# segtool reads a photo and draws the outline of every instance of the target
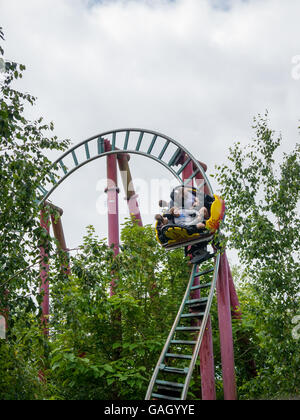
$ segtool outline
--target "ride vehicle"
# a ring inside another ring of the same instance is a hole
[[[212,197],[193,187],[189,187],[180,185],[173,190],[170,195],[171,201],[168,203],[161,200],[159,204],[163,208],[162,213],[155,216],[156,221],[155,228],[157,241],[166,249],[170,250],[181,247],[185,247],[186,251],[186,255],[191,255],[191,263],[200,263],[211,257],[206,248],[208,244],[213,238],[225,216],[225,203],[223,199],[216,194]]]

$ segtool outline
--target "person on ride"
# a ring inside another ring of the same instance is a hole
[[[163,216],[159,214],[155,215],[155,219],[160,222],[161,225],[167,225],[169,222],[170,218],[174,224],[181,226],[195,226],[199,230],[205,229],[205,222],[209,217],[209,212],[205,206],[201,207],[199,201],[198,197],[192,192],[190,188],[183,187],[175,189],[172,197],[173,206],[170,209],[167,214]]]
[[[175,190],[174,195],[174,207],[170,208],[170,212],[174,217],[174,224],[181,226],[196,226],[197,229],[201,230],[205,229],[205,222],[209,217],[208,211],[206,207],[201,207],[199,201],[198,197],[192,192],[190,188],[181,187]]]

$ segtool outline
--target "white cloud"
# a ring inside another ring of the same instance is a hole
[[[146,1],[114,1],[92,2],[88,0],[0,0],[1,22],[6,34],[6,56],[26,64],[28,70],[22,84],[31,93],[39,97],[36,113],[55,121],[58,136],[71,138],[75,143],[94,134],[113,128],[136,126],[158,130],[181,142],[209,166],[209,172],[213,171],[214,164],[223,162],[231,144],[236,140],[247,143],[251,135],[252,116],[269,109],[272,127],[283,132],[285,151],[294,148],[298,133],[300,81],[292,77],[292,58],[300,54],[299,29],[300,4],[298,0],[237,0],[213,2],[208,0]],[[82,175],[72,179],[55,194],[57,204],[65,208],[67,233],[73,246],[78,242],[84,225],[97,222],[99,217],[96,212],[96,175],[105,176],[104,168],[98,171],[96,162],[93,168],[82,170]],[[136,176],[141,176],[146,167],[138,159],[133,171]],[[98,222],[99,230],[105,232],[105,221]],[[147,170],[150,175],[153,169],[149,166]],[[85,199],[82,206],[82,193]]]

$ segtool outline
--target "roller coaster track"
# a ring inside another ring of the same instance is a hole
[[[153,373],[147,392],[145,399],[180,400],[186,400],[190,383],[198,357],[210,312],[213,298],[215,293],[220,261],[220,254],[210,254],[214,261],[214,265],[199,272],[200,265],[196,264],[193,266],[187,288],[173,325]],[[194,299],[190,296],[194,291],[199,289],[203,291],[209,290],[208,296]],[[197,326],[186,325],[187,321],[196,321]],[[206,276],[212,274],[212,281],[207,283]],[[182,339],[181,334],[192,336],[192,338],[186,339]],[[194,285],[196,277],[200,280],[198,285]],[[170,377],[177,378],[177,380],[169,380]],[[186,349],[193,349],[192,353]],[[205,282],[201,281],[203,278]]]
[[[152,130],[133,128],[127,128],[104,132],[89,138],[77,144],[67,151],[53,163],[52,169],[48,175],[42,177],[37,192],[37,204],[42,206],[62,183],[77,170],[101,157],[137,155],[149,158],[166,168],[177,180],[180,185],[190,185],[194,182],[201,191],[205,188],[207,194],[213,197],[213,190],[203,167],[199,161],[180,143],[167,136]],[[146,396],[146,400],[155,399],[183,400],[187,398],[188,391],[203,339],[211,308],[213,298],[215,293],[220,263],[220,255],[216,254],[211,257],[210,263],[214,256],[214,262],[208,270],[206,265],[201,264],[203,271],[199,272],[199,264],[193,266],[191,274],[184,297],[173,325],[152,376]],[[227,397],[234,398],[235,394],[233,355],[226,359],[225,354],[226,371],[230,377],[226,387]],[[188,166],[192,166],[191,175],[186,178],[184,172]],[[201,298],[193,299],[193,292],[201,291]],[[213,272],[211,281],[207,282],[207,276]],[[203,281],[198,284],[194,281],[198,278]],[[226,317],[226,324],[224,328],[230,324]],[[179,336],[188,334],[188,338]],[[110,148],[105,147],[108,142]],[[178,377],[174,382],[173,377]]]

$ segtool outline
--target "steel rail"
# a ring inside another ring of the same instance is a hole
[[[211,308],[212,302],[215,292],[218,275],[220,262],[220,254],[218,253],[216,257],[216,261],[215,261],[213,278],[209,295],[204,315],[201,323],[201,327],[193,353],[191,362],[190,363],[189,370],[185,382],[181,397],[182,400],[185,400],[186,398],[189,386],[195,366],[200,350],[207,323]]]
[[[181,173],[179,169],[179,174],[172,168],[173,158],[167,162],[162,160],[166,150],[170,143],[176,146],[178,151],[185,153],[197,169],[195,170],[194,174],[198,174],[200,172],[208,187],[210,195],[213,195],[213,191],[208,178],[204,170],[196,158],[183,146],[180,143],[165,135],[156,131],[137,128],[125,128],[104,132],[93,136],[75,145],[59,157],[52,165],[53,168],[63,164],[63,160],[68,156],[71,155],[75,164],[73,168],[68,171],[62,167],[64,174],[53,186],[44,196],[40,201],[39,204],[43,204],[45,201],[62,182],[77,170],[90,162],[102,157],[114,154],[119,154],[123,153],[130,154],[135,154],[151,158],[162,165],[171,172],[174,177],[184,186],[184,182],[180,177]],[[107,152],[100,153],[90,158],[90,152],[88,148],[89,143],[98,139],[103,139],[107,136],[112,136],[114,141],[113,148],[114,150]],[[141,149],[143,139],[145,138],[145,134],[149,134],[154,136],[153,141],[155,142],[160,138],[166,141],[158,158],[151,153],[153,148],[149,151],[145,152],[136,149]],[[76,157],[75,151],[82,147],[89,151],[86,159],[79,164]],[[140,133],[135,149],[127,149],[130,133]],[[126,136],[123,149],[118,145],[119,149],[116,148],[118,142],[117,135],[119,133],[124,133]]]

